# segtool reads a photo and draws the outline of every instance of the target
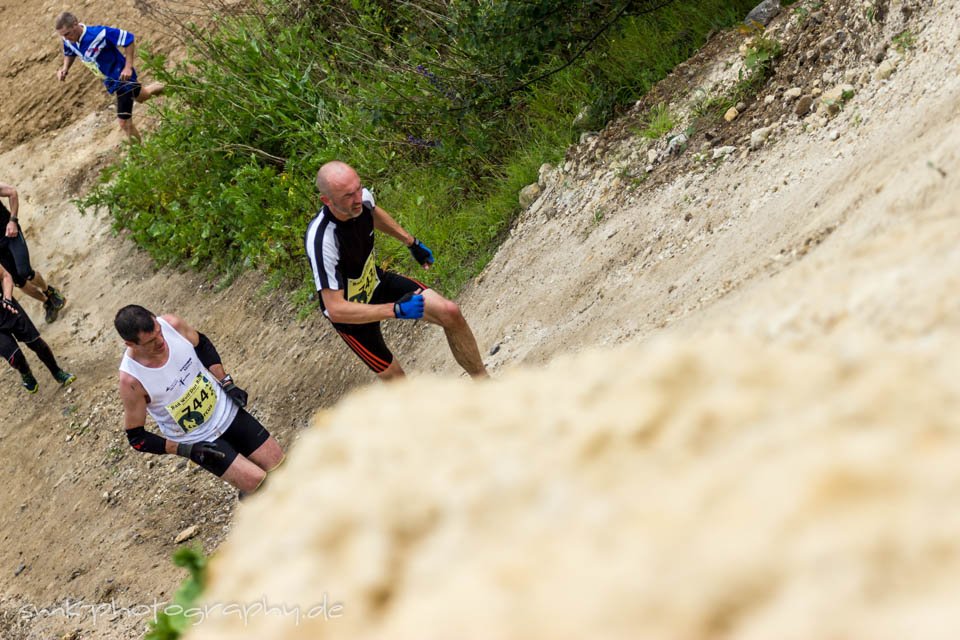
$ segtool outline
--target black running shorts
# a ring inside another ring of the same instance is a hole
[[[360,324],[332,323],[340,336],[364,363],[377,374],[387,369],[393,360],[393,356],[384,341],[379,322]],[[371,298],[370,304],[379,304],[395,302],[408,293],[418,293],[429,288],[425,284],[398,274],[377,269],[380,281]]]
[[[135,99],[141,93],[142,87],[139,82],[123,82],[116,91],[117,107],[117,117],[122,120],[131,119]]]
[[[0,238],[0,265],[10,273],[17,287],[21,287],[35,275],[30,263],[30,259],[28,247],[21,230],[16,237],[11,238],[5,237]]]
[[[222,459],[206,460],[199,465],[219,477],[223,475],[239,454],[248,457],[269,439],[270,434],[261,423],[242,408],[239,408],[237,415],[224,434],[218,438],[214,442],[220,450],[227,455]]]
[[[14,305],[20,313],[14,314],[0,305],[0,354],[7,362],[11,362],[13,357],[19,348],[17,342],[30,343],[40,338],[39,332],[18,302],[14,299]]]

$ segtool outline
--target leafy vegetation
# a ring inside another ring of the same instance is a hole
[[[755,96],[774,73],[774,66],[777,60],[782,54],[782,47],[777,40],[762,35],[763,28],[746,27],[746,31],[754,33],[748,42],[743,68],[739,71],[737,83],[727,92],[721,95],[709,95],[702,93],[693,99],[692,110],[695,123],[694,128],[698,129],[704,126],[709,126],[721,120],[728,109]]]
[[[735,88],[733,98],[737,101],[741,101],[757,94],[760,89],[773,74],[775,61],[782,55],[782,47],[777,40],[759,34],[753,37],[747,48],[747,53],[744,59],[744,68],[740,71],[738,83]]]
[[[540,163],[557,160],[582,131],[599,128],[695,51],[709,32],[738,22],[755,0],[700,0],[696,3],[641,0],[599,0],[588,3],[553,0],[478,2],[471,0],[334,0],[323,3],[266,1],[261,5],[220,16],[212,29],[204,29],[169,13],[164,19],[181,30],[188,45],[187,59],[174,65],[160,55],[144,56],[154,75],[168,85],[167,97],[160,101],[160,123],[142,145],[130,147],[122,162],[104,172],[102,184],[79,202],[82,210],[105,207],[112,213],[117,229],[125,229],[160,263],[211,269],[224,274],[226,283],[242,269],[258,268],[271,285],[301,287],[298,299],[306,302],[310,292],[301,234],[320,204],[312,181],[321,163],[338,158],[354,165],[381,205],[435,250],[439,261],[430,274],[433,285],[453,292],[485,265],[518,209],[516,192],[535,178]],[[379,248],[383,266],[412,267],[403,247],[389,241]]]
[[[645,127],[640,134],[646,138],[655,140],[660,138],[670,132],[676,124],[676,122],[668,107],[665,103],[659,103],[650,109],[645,120]]]
[[[813,12],[817,11],[822,8],[822,1],[818,1],[805,3],[798,3],[798,6],[794,6],[792,10],[799,24],[804,24]],[[788,6],[794,4],[793,2],[784,2],[783,5]]]
[[[916,46],[916,36],[909,30],[904,30],[892,38],[892,42],[896,51],[902,55]]]
[[[177,550],[173,555],[173,561],[176,566],[186,568],[190,574],[174,595],[172,602],[159,612],[155,620],[150,622],[148,631],[143,640],[178,640],[192,623],[187,613],[196,603],[204,588],[205,584],[207,559],[199,549],[184,547]]]

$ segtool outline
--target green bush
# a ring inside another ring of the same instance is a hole
[[[233,274],[244,268],[259,268],[269,281],[294,289],[308,287],[301,234],[321,203],[312,184],[317,169],[325,160],[342,159],[354,165],[381,205],[435,250],[438,260],[429,282],[452,293],[486,264],[518,210],[516,191],[535,179],[540,163],[558,160],[583,129],[600,128],[700,46],[708,32],[737,21],[754,3],[740,0],[702,0],[696,3],[676,2],[651,12],[658,2],[539,0],[479,2],[472,0],[420,0],[398,4],[389,0],[338,0],[322,3],[290,3],[267,0],[264,4],[218,19],[212,31],[181,24],[189,49],[185,60],[173,66],[161,56],[144,55],[149,69],[170,88],[159,104],[160,123],[141,146],[131,146],[119,164],[104,173],[102,183],[78,203],[82,210],[104,207],[111,212],[117,229],[127,229],[157,262]],[[397,242],[381,246],[381,261],[407,271],[415,266]]]
[[[645,120],[645,127],[640,133],[641,136],[653,140],[661,138],[672,130],[676,122],[665,103],[659,103],[650,109]]]
[[[178,640],[191,624],[191,618],[186,614],[196,603],[205,587],[207,559],[199,549],[183,547],[173,553],[173,561],[175,565],[187,569],[190,574],[176,592],[172,601],[157,614],[156,619],[149,623],[149,629],[143,640]]]

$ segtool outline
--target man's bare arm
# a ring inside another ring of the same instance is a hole
[[[374,227],[378,230],[402,242],[405,246],[409,247],[414,241],[414,236],[408,232],[386,211],[379,206],[375,206],[373,212]]]
[[[321,295],[325,308],[330,319],[334,322],[349,324],[360,324],[391,319],[395,317],[392,303],[374,305],[347,301],[343,290],[321,289]]]
[[[18,193],[15,187],[4,183],[0,183],[0,197],[5,197],[9,199],[9,210],[12,217],[18,217],[19,209],[19,200]]]
[[[130,440],[130,432],[143,429],[146,422],[148,394],[141,384],[136,378],[125,372],[120,372],[119,391],[124,410],[124,426]],[[175,442],[167,439],[162,439],[164,452],[168,454],[176,454],[177,446]],[[161,437],[154,434],[145,434],[155,439]],[[131,439],[131,445],[140,450],[144,450],[135,445]]]
[[[127,81],[132,77],[133,73],[134,61],[136,50],[136,45],[134,41],[132,43],[123,48],[125,59],[126,60],[125,65],[120,74],[120,80]]]
[[[6,237],[13,238],[17,236],[19,232],[18,220],[19,206],[19,199],[17,189],[11,185],[0,183],[0,197],[5,197],[9,199],[9,204],[10,218],[3,232]]]
[[[18,315],[19,313],[13,305],[6,302],[12,300],[14,285],[13,277],[4,269],[0,266],[0,285],[2,285],[2,289],[3,307],[9,312]]]
[[[73,64],[75,60],[76,56],[66,56],[65,54],[64,58],[63,63],[60,69],[58,69],[58,79],[62,82],[65,80],[67,75],[70,68]]]

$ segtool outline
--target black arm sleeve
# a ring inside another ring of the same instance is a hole
[[[143,426],[126,430],[126,435],[131,446],[135,449],[141,452],[157,454],[166,454],[166,440],[162,437],[152,433],[147,432]]]
[[[212,343],[203,333],[199,333],[199,344],[194,348],[201,363],[208,369],[215,364],[222,364],[221,357]]]

